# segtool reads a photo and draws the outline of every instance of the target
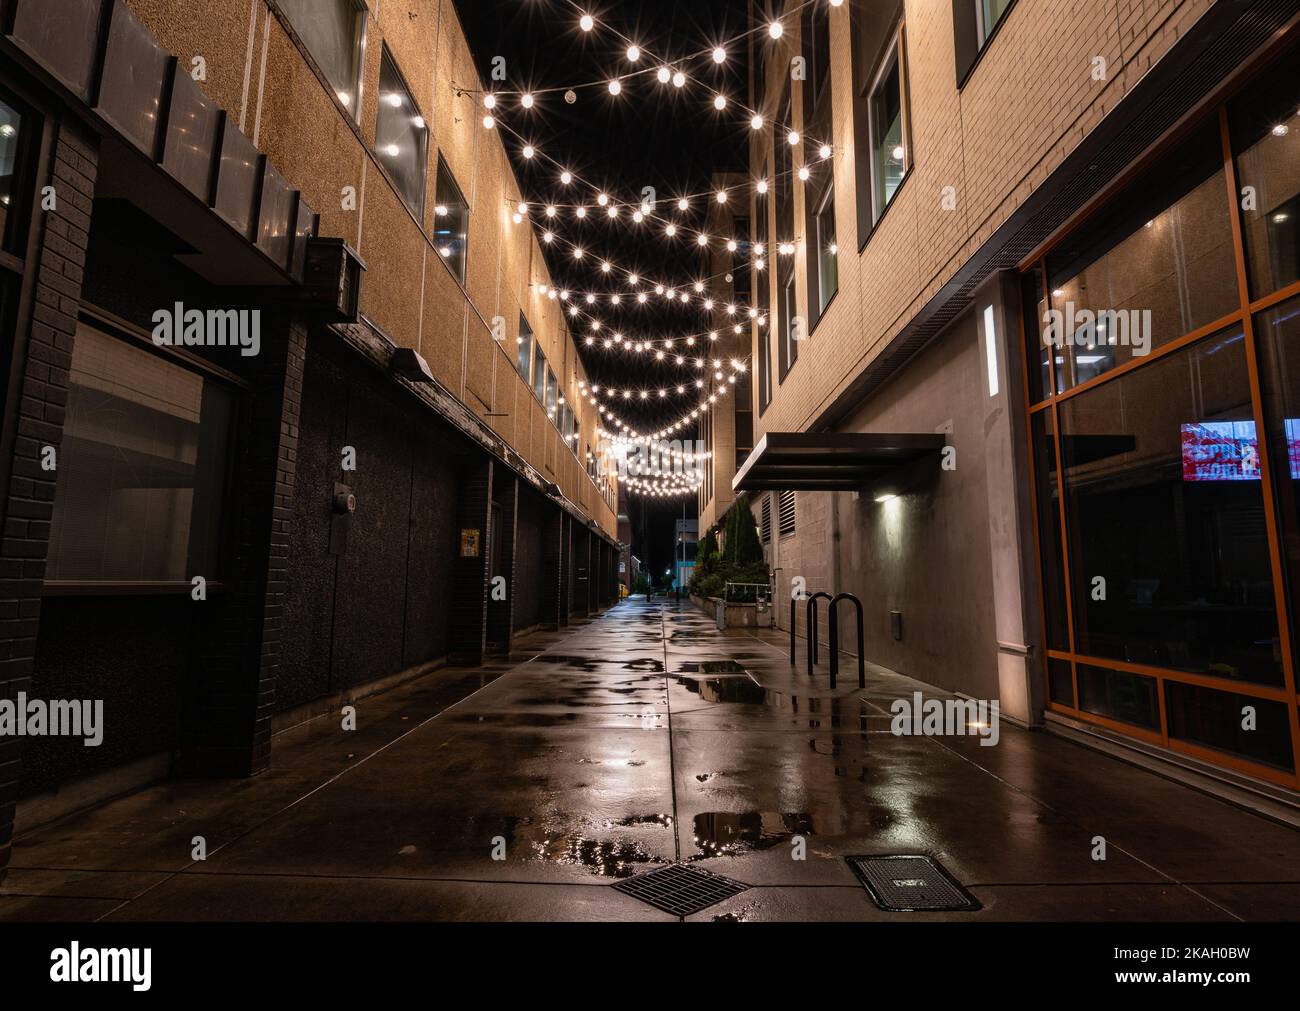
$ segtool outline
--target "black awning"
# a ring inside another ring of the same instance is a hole
[[[771,432],[763,436],[733,479],[732,486],[735,491],[788,490],[799,491],[847,491],[859,489],[893,470],[928,456],[939,454],[946,444],[945,435],[938,434],[847,433],[793,433]]]

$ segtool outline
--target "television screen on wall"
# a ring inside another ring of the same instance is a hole
[[[1206,422],[1181,425],[1183,480],[1199,482],[1255,480],[1260,478],[1258,443],[1254,421]],[[1300,481],[1300,419],[1285,419],[1290,477]]]

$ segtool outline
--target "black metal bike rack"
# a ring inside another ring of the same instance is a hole
[[[808,596],[806,606],[806,619],[808,646],[807,651],[807,670],[809,678],[813,677],[818,651],[817,628],[817,600],[824,599],[831,602],[834,598],[829,593],[821,591]]]
[[[829,668],[829,682],[832,689],[836,687],[838,670],[839,636],[837,613],[839,602],[847,600],[854,605],[856,612],[857,650],[859,673],[859,688],[865,688],[866,682],[865,676],[864,623],[864,613],[861,601],[852,593],[841,593],[833,598],[829,606],[829,647],[830,651]]]

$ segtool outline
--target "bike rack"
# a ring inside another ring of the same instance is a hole
[[[831,690],[835,688],[838,674],[839,633],[837,614],[839,602],[847,600],[854,605],[856,612],[857,647],[859,672],[859,688],[866,688],[865,669],[864,631],[863,627],[864,613],[861,601],[852,593],[841,593],[833,598],[829,606],[829,634],[830,644],[829,677]]]
[[[807,671],[810,678],[814,676],[814,666],[817,661],[818,644],[817,639],[817,600],[822,599],[829,601],[835,600],[830,593],[822,591],[812,594],[807,598],[806,609],[806,620],[808,644],[807,655]]]

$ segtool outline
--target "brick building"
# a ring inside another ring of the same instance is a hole
[[[602,467],[595,410],[577,393],[586,378],[529,224],[514,217],[520,193],[498,134],[481,128],[480,81],[451,1],[209,0],[200,19],[182,0],[2,0],[0,11],[0,305],[5,333],[0,604],[4,648],[0,696],[104,700],[103,746],[56,738],[0,739],[0,872],[13,830],[168,774],[249,776],[273,763],[272,731],[445,661],[475,663],[530,628],[562,625],[617,600],[617,483]]]
[[[732,482],[751,497],[780,600],[793,587],[857,594],[865,608],[866,655],[871,661],[975,698],[1000,698],[1004,716],[1136,752],[1295,802],[1300,751],[1292,594],[1300,548],[1297,386],[1300,90],[1294,2],[976,0],[798,5],[753,0],[750,103],[764,118],[750,140],[752,240],[769,254],[753,285],[760,318],[751,327],[755,447]]]

